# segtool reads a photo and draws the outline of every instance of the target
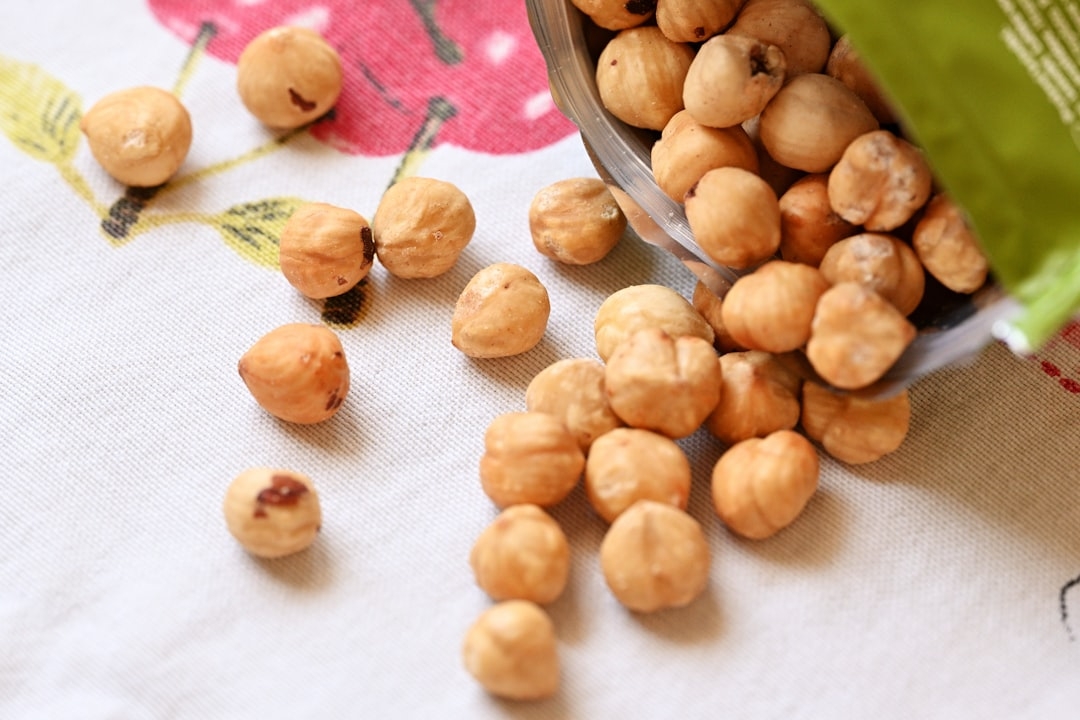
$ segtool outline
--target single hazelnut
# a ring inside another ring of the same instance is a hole
[[[812,382],[803,385],[801,422],[803,429],[810,438],[820,443],[828,454],[837,459],[850,464],[859,464],[872,462],[898,449],[906,437],[910,426],[911,408],[908,390],[904,390],[883,399],[867,399],[848,394],[838,394]]]
[[[367,276],[373,264],[375,249],[370,226],[364,217],[352,210],[323,203],[308,203],[299,207],[288,219],[279,237],[279,263],[284,276],[299,292],[312,299],[321,299],[341,295],[354,287]]]
[[[554,625],[545,611],[534,603],[524,600],[506,600],[486,609],[467,631],[463,646],[463,660],[465,668],[484,689],[493,695],[512,700],[538,700],[554,695],[558,688],[560,671]]]
[[[609,523],[637,501],[644,499],[665,503],[683,510],[687,507],[691,483],[691,467],[687,456],[676,442],[665,436],[647,430],[634,428],[618,428],[597,439],[587,457],[585,471],[585,488],[589,502],[596,512]]]
[[[893,124],[899,121],[898,113],[879,85],[877,80],[864,63],[860,54],[853,46],[849,36],[844,34],[834,42],[825,67],[825,73],[840,80],[861,98],[882,125]]]
[[[602,360],[607,361],[618,346],[638,330],[649,327],[660,328],[673,337],[687,335],[699,337],[711,343],[715,340],[712,328],[690,303],[676,291],[663,285],[646,284],[626,287],[617,291],[604,300],[598,309],[594,322],[594,333],[598,354]]]
[[[842,282],[833,286],[822,295],[818,302],[806,351],[807,357],[815,370],[830,384],[840,389],[856,389],[866,387],[880,378],[896,361],[916,335],[916,329],[893,305],[866,286],[853,282]]]
[[[518,504],[533,504],[543,507],[555,505],[566,497],[579,482],[585,465],[585,456],[573,435],[559,419],[546,413],[536,412],[509,412],[497,416],[489,425],[484,435],[485,451],[480,460],[479,469],[483,490],[496,505],[503,508]]]
[[[655,19],[657,25],[668,38],[677,42],[700,43],[715,35],[727,27],[733,21],[739,8],[742,4],[742,0],[660,0],[656,1]],[[627,2],[628,6],[635,3]]]
[[[686,437],[695,431],[718,403],[721,385],[721,370],[716,353],[710,342],[694,336],[672,337],[660,328],[645,328],[635,333],[617,348],[607,362],[605,373],[605,390],[612,409],[628,426],[652,430],[673,438]]]
[[[258,404],[271,414],[285,421],[303,424],[317,423],[330,418],[339,410],[350,388],[350,373],[341,343],[336,334],[325,326],[316,324],[290,323],[272,330],[259,339],[240,359],[238,365],[239,374]]]
[[[617,600],[630,610],[645,613],[687,606],[707,588],[711,558],[710,549],[700,524],[684,511],[665,503],[644,499],[636,502],[616,518],[607,531],[600,547],[600,562],[606,583]]]
[[[82,117],[79,127],[86,137],[93,157],[111,177],[127,186],[150,187],[162,184],[173,176],[185,160],[192,142],[192,126],[189,113],[174,94],[156,87],[139,86],[110,93],[96,102]]]
[[[716,128],[732,127],[758,115],[784,83],[786,64],[782,51],[775,46],[760,41],[755,38],[736,34],[715,35],[700,46],[688,70],[683,87],[683,99],[686,111],[699,123]]]
[[[927,201],[931,195],[933,178],[929,164],[918,147],[887,130],[872,130],[853,139],[829,174],[828,191],[831,206],[842,218],[869,231],[886,232],[897,229],[909,220]]]
[[[769,184],[758,175],[738,167],[722,167],[707,171],[686,195],[685,206],[687,221],[697,243],[704,253],[719,265],[740,269],[751,267],[774,255],[780,244],[780,214],[777,196]]]
[[[598,178],[571,178],[556,182],[541,189],[534,197],[529,207],[528,220],[533,243],[538,252],[551,259],[571,265],[588,265],[603,259],[618,244],[627,226],[627,219],[606,184]]]
[[[812,266],[780,260],[772,260],[759,267],[753,272],[739,277],[724,298],[721,314],[725,328],[734,340],[745,348],[777,353],[792,351],[805,345],[810,335],[816,304],[829,285],[822,273]]]
[[[781,226],[780,256],[785,260],[811,265],[817,267],[830,247],[837,242],[856,233],[857,227],[840,217],[831,207],[828,196],[828,175],[824,173],[813,173],[796,180],[779,198]]]
[[[467,284],[456,302],[451,323],[451,338],[454,346],[468,356],[476,358],[506,357],[526,352],[537,345],[545,333],[550,313],[550,303],[547,291],[537,276],[525,268],[511,263],[496,263],[478,271]]]
[[[394,276],[408,279],[437,277],[451,269],[472,238],[476,227],[475,212],[467,196],[455,184],[432,178],[409,176],[397,181],[386,190],[380,200],[372,220],[372,228],[377,256],[381,264]]]
[[[723,453],[712,470],[712,494],[716,512],[727,527],[737,535],[751,539],[766,539],[791,524],[802,512],[818,487],[819,475],[819,459],[813,445],[801,435],[791,430],[779,430],[763,438],[751,438],[737,443]]]
[[[778,430],[791,430],[798,424],[800,416],[800,397],[801,379],[778,362],[772,354],[759,351],[728,352],[720,357],[722,372],[722,387],[719,403],[704,423],[707,430],[725,444],[732,445],[752,437],[764,437]]]
[[[839,161],[845,150],[855,138],[878,128],[878,122],[862,100],[844,84],[830,76],[818,73],[805,73],[791,78],[772,99],[760,115],[759,130],[761,141],[770,156],[782,165],[809,173],[826,172]]]
[[[977,290],[985,284],[989,271],[988,261],[962,209],[946,195],[938,194],[929,201],[923,214],[916,224],[912,239],[914,249],[926,271],[953,292],[968,294]]]
[[[572,4],[589,18],[594,24],[603,29],[617,31],[643,24],[654,16],[658,0],[571,0]]]
[[[570,553],[568,540],[558,523],[537,505],[522,504],[509,507],[502,511],[477,539],[470,553],[469,561],[478,586],[496,601],[515,599],[526,600],[545,605],[556,600],[565,588],[569,574]]]
[[[651,149],[651,165],[653,176],[661,190],[674,201],[682,204],[687,193],[705,173],[714,168],[730,166],[739,167],[753,173],[757,173],[759,166],[758,155],[751,139],[741,126],[722,128],[709,127],[695,121],[685,109],[672,117]]]
[[[597,61],[596,84],[602,104],[615,117],[633,127],[661,131],[674,114],[683,109],[683,84],[695,52],[687,44],[674,42],[666,38],[657,26],[651,25],[621,30],[607,42]]]
[[[233,480],[226,493],[223,508],[228,530],[245,549],[254,555],[265,558],[278,558],[304,550],[315,540],[321,525],[321,511],[318,496],[310,479],[305,475],[289,470],[264,467],[255,467],[244,471]]]
[[[873,290],[894,305],[902,315],[908,316],[920,305],[925,289],[925,272],[914,250],[897,237],[882,233],[860,233],[836,242],[826,253],[819,266],[820,272],[830,284],[848,281],[857,282]]]
[[[622,422],[610,407],[604,388],[605,369],[603,364],[593,358],[569,358],[555,362],[538,373],[528,385],[525,396],[526,409],[531,412],[541,412],[553,415],[561,420],[577,441],[583,452],[587,453],[595,440],[606,433],[621,426]]]
[[[295,128],[316,120],[332,108],[340,95],[343,79],[339,54],[315,31],[303,27],[281,26],[266,30],[246,45],[237,61],[237,90],[244,105],[260,122],[272,128],[287,129]]]
[[[726,34],[746,35],[780,48],[786,60],[788,77],[803,73],[819,73],[825,67],[832,44],[832,37],[826,21],[810,2],[803,0],[746,0],[739,11],[733,24],[726,30]]]

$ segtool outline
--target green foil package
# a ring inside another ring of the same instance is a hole
[[[1017,349],[1038,347],[1080,310],[1080,2],[1064,0],[955,0],[943,3],[926,0],[814,0],[836,29],[845,32],[900,114],[905,134],[924,149],[942,187],[968,214],[998,282],[1024,309],[1012,322],[1010,344]]]

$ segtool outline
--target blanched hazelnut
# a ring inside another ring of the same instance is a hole
[[[746,0],[737,14],[735,22],[728,28],[727,33],[749,36],[780,48],[786,60],[788,77],[801,73],[818,73],[825,67],[832,43],[831,35],[825,21],[812,4],[803,0]]]
[[[544,335],[550,313],[550,303],[547,290],[533,273],[525,268],[511,263],[496,263],[481,270],[469,281],[456,302],[452,318],[452,344],[469,357],[482,358],[504,357],[522,353],[532,349]]]
[[[299,323],[291,323],[280,326],[261,337],[240,359],[238,365],[239,374],[258,404],[271,414],[285,421],[303,424],[317,423],[330,418],[340,409],[350,388],[350,373],[341,342],[333,331],[323,325]]]
[[[605,366],[593,358],[570,358],[558,361],[547,367],[536,375],[526,389],[525,402],[528,411],[549,413],[560,419],[577,441],[583,452],[587,452],[595,440],[609,431],[621,426],[622,422],[610,407],[604,389]]]
[[[713,330],[689,302],[674,290],[663,285],[645,284],[626,287],[610,295],[600,306],[594,320],[594,332],[598,354],[602,360],[607,361],[618,346],[638,330],[649,327],[660,328],[673,337],[687,335],[699,337],[711,343],[714,338]]]
[[[340,295],[355,287],[369,272],[374,260],[375,249],[370,226],[364,217],[352,210],[323,203],[308,203],[299,207],[288,219],[279,237],[279,264],[284,275],[291,285],[307,297],[319,299]]]
[[[758,115],[783,84],[786,68],[784,56],[779,48],[751,37],[735,34],[715,35],[701,45],[688,69],[683,88],[683,99],[686,111],[700,124],[719,128],[735,126]]]
[[[571,0],[572,4],[588,17],[595,25],[608,30],[620,30],[640,25],[653,17],[657,4],[657,0]]]
[[[657,0],[655,14],[656,24],[669,39],[678,42],[699,43],[717,34],[731,23],[742,4],[742,0]]]
[[[915,226],[912,241],[914,249],[925,269],[947,288],[957,293],[971,293],[984,285],[989,271],[988,261],[961,208],[944,194],[938,194],[929,201],[923,214]]]
[[[674,114],[683,109],[682,87],[695,52],[687,45],[671,41],[655,26],[643,26],[623,30],[607,42],[597,61],[596,84],[602,104],[615,117],[634,127],[661,131]]]
[[[334,106],[341,92],[343,77],[339,54],[317,32],[303,27],[282,26],[269,29],[254,38],[245,48],[237,60],[237,90],[244,105],[259,121],[272,128],[286,129],[299,127],[322,116]]]
[[[907,389],[884,399],[867,399],[834,393],[816,383],[808,382],[803,386],[802,427],[808,436],[821,444],[828,454],[846,463],[855,464],[872,462],[898,449],[908,433],[911,413],[909,394]]]
[[[573,265],[583,265],[599,262],[618,244],[627,226],[626,217],[605,183],[598,178],[571,178],[556,182],[541,189],[534,197],[529,208],[528,221],[533,244],[539,253],[556,261]]]
[[[233,480],[226,493],[223,508],[228,530],[244,548],[256,556],[267,558],[277,558],[304,550],[314,541],[321,526],[321,511],[318,496],[310,479],[305,475],[289,470],[264,467],[255,467],[244,471]]]
[[[932,172],[920,148],[886,130],[875,130],[863,134],[852,140],[829,175],[828,190],[831,207],[844,219],[869,231],[887,232],[898,228],[909,220],[929,199],[932,189]]]
[[[759,351],[730,352],[720,357],[722,372],[722,388],[718,405],[705,421],[705,426],[710,433],[728,446],[753,437],[764,437],[776,431],[793,429],[799,423],[801,379],[777,362],[773,355]]]
[[[700,524],[684,511],[670,505],[650,500],[639,500],[616,518],[607,531],[600,547],[600,561],[606,584],[619,602],[634,612],[650,613],[668,608],[684,607],[700,596],[707,586],[711,559],[710,549]]]
[[[523,600],[507,600],[487,609],[468,630],[463,644],[463,660],[465,668],[484,689],[494,695],[513,700],[539,700],[553,695],[558,690],[560,670],[554,626],[546,612],[534,603]]]
[[[839,80],[820,73],[805,73],[793,77],[773,98],[760,115],[759,130],[761,140],[769,155],[782,165],[809,173],[826,172],[839,160],[848,146],[855,138],[878,128],[877,120],[859,97]]]
[[[890,302],[906,317],[918,307],[925,290],[925,273],[913,249],[895,236],[881,233],[860,233],[839,241],[828,250],[819,267],[821,274],[832,284],[848,281],[857,282],[873,290]]]
[[[484,435],[485,451],[480,460],[480,477],[483,490],[496,505],[503,508],[518,504],[533,504],[545,507],[555,505],[568,495],[580,480],[585,464],[585,457],[576,440],[563,423],[555,416],[539,412],[509,412],[498,416],[490,423]]]
[[[467,196],[455,184],[432,178],[408,176],[389,186],[381,198],[372,221],[375,249],[380,262],[392,275],[402,278],[431,278],[443,274],[453,267],[473,236],[476,224],[475,213]]]
[[[816,305],[820,297],[830,285],[819,271],[812,266],[780,260],[774,260],[764,264],[752,273],[739,277],[724,298],[721,314],[725,327],[735,341],[745,348],[778,353],[787,352],[802,347],[809,338]]]
[[[855,92],[865,103],[881,124],[891,124],[897,122],[898,117],[892,104],[886,97],[875,77],[866,66],[857,50],[853,46],[849,36],[845,34],[838,38],[833,45],[825,67],[825,73],[838,79]]]
[[[80,130],[85,134],[93,157],[111,177],[129,186],[148,187],[160,185],[173,176],[186,158],[192,141],[192,127],[189,113],[174,94],[156,87],[140,86],[113,92],[98,100],[80,120]]]
[[[638,500],[646,499],[669,504],[684,511],[687,506],[691,483],[691,468],[688,458],[678,444],[666,436],[642,429],[632,428],[618,428],[597,439],[586,460],[585,475],[585,487],[588,499],[597,514],[610,523]]]
[[[732,445],[718,460],[712,471],[712,495],[717,514],[732,532],[749,539],[766,539],[791,524],[802,512],[818,487],[819,475],[819,459],[813,445],[801,435],[791,430],[779,430],[763,438],[751,438]]]
[[[748,268],[772,256],[777,251],[780,241],[780,214],[777,196],[770,186],[758,175],[737,167],[722,167],[708,171],[686,195],[685,210],[688,223],[698,245],[716,264],[739,269]]]
[[[866,286],[853,282],[842,282],[833,286],[822,295],[818,302],[806,351],[807,356],[814,369],[830,384],[840,389],[856,389],[865,387],[877,380],[892,366],[916,335],[916,329],[893,305]]]
[[[814,173],[805,176],[794,182],[779,198],[781,229],[780,255],[785,260],[807,264],[817,267],[829,248],[838,241],[857,232],[857,228],[836,214],[829,203],[827,186],[828,174]]]
[[[714,168],[730,166],[741,168],[754,173],[758,171],[758,157],[753,144],[743,127],[711,128],[695,121],[685,109],[672,117],[651,149],[651,166],[654,178],[662,191],[677,202],[682,203],[687,193],[705,173]]]
[[[723,300],[699,280],[695,285],[691,301],[693,306],[713,329],[715,337],[713,345],[721,352],[726,352],[744,349],[731,336],[724,325],[722,317]]]
[[[659,328],[645,328],[635,333],[617,348],[608,360],[605,372],[605,390],[612,409],[628,426],[653,430],[672,438],[682,438],[694,432],[718,403],[721,384],[721,369],[711,343],[698,337],[690,336],[672,337]]]
[[[538,506],[529,504],[512,505],[502,511],[477,539],[470,553],[469,561],[478,586],[494,600],[520,599],[542,604],[553,602],[563,591],[568,580],[570,553],[568,540],[558,523]]]

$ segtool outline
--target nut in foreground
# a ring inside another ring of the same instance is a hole
[[[560,670],[554,626],[547,614],[536,604],[523,600],[507,600],[487,609],[467,631],[463,647],[463,659],[466,670],[491,694],[514,700],[538,700],[552,695],[558,690]]]
[[[321,511],[318,497],[310,478],[290,470],[261,467],[246,470],[236,477],[227,490],[223,507],[226,523],[230,532],[245,549],[258,557],[275,558],[295,553],[307,548],[315,539],[321,525]]]

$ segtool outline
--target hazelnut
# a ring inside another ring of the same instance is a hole
[[[791,524],[801,513],[817,489],[819,478],[819,459],[813,445],[801,435],[791,430],[779,430],[764,437],[745,439],[726,450],[712,470],[712,494],[716,512],[727,527],[736,534],[749,539],[766,539]]]
[[[691,468],[688,458],[676,442],[665,436],[647,430],[634,428],[618,428],[597,439],[586,459],[585,474],[585,488],[589,502],[596,512],[609,523],[637,501],[643,499],[665,503],[683,510],[687,507],[691,483]]]
[[[655,26],[643,26],[622,30],[606,43],[597,61],[596,84],[602,104],[615,117],[633,127],[661,131],[674,114],[683,109],[683,84],[695,52],[688,45],[671,41]]]
[[[657,25],[668,38],[676,42],[699,43],[717,34],[731,23],[742,4],[742,0],[660,0],[656,1],[655,19]]]
[[[533,504],[545,507],[555,505],[567,496],[580,480],[585,464],[585,456],[573,435],[559,419],[546,413],[534,412],[510,412],[498,416],[490,423],[484,435],[485,451],[480,460],[480,477],[483,490],[496,505],[503,508],[517,504]]]
[[[738,167],[722,167],[707,171],[686,195],[685,210],[688,223],[698,245],[711,259],[720,265],[740,269],[748,268],[774,255],[780,244],[780,214],[777,196],[769,184],[758,175]]]
[[[321,511],[318,497],[310,478],[291,470],[262,467],[255,467],[244,471],[233,480],[226,493],[223,508],[228,530],[247,551],[259,557],[277,558],[298,552],[313,544],[321,525]]]
[[[583,452],[588,452],[593,442],[602,435],[622,425],[621,421],[611,408],[604,390],[604,365],[593,358],[571,358],[558,361],[539,372],[528,385],[525,396],[527,410],[531,412],[544,412],[555,416],[561,420],[577,441]]]
[[[373,263],[375,252],[371,229],[366,219],[355,211],[323,203],[308,203],[299,207],[288,219],[279,237],[279,263],[284,276],[299,292],[312,299],[322,299],[342,294],[351,289],[367,276]]]
[[[852,44],[849,36],[845,34],[838,38],[832,47],[825,68],[825,73],[838,79],[851,89],[863,100],[879,122],[883,125],[896,123],[899,118],[894,108],[878,84],[876,77],[869,71],[858,52]]]
[[[791,351],[802,347],[808,339],[817,301],[830,285],[820,272],[812,266],[780,260],[774,260],[764,264],[752,273],[739,277],[724,298],[721,312],[724,326],[736,342],[745,348],[778,353]]]
[[[372,220],[375,247],[380,263],[394,276],[408,279],[437,277],[451,269],[473,236],[476,224],[474,210],[467,196],[453,183],[431,178],[409,176],[397,181],[384,192]]]
[[[192,141],[192,127],[189,113],[174,94],[156,87],[140,86],[111,93],[97,101],[82,118],[79,127],[86,136],[93,157],[111,177],[124,184],[139,187],[159,186],[173,176],[185,160]]]
[[[676,202],[682,203],[688,191],[708,171],[717,167],[734,166],[756,173],[759,167],[756,149],[746,131],[740,125],[724,128],[712,128],[696,122],[685,109],[672,117],[651,149],[651,165],[653,176],[661,190]]]
[[[334,106],[341,92],[343,77],[339,54],[316,31],[301,27],[281,26],[269,29],[255,37],[244,49],[237,61],[237,90],[244,105],[260,122],[272,128],[287,129],[299,127],[322,116]]]
[[[255,400],[268,412],[285,421],[303,424],[317,423],[332,417],[340,408],[350,388],[350,374],[342,346],[336,334],[325,326],[316,324],[290,323],[279,327],[262,336],[240,359],[238,365],[239,373]]]
[[[828,191],[831,206],[842,218],[869,231],[886,232],[898,228],[909,220],[929,199],[932,189],[932,174],[928,163],[922,153],[916,146],[886,130],[873,130],[853,139],[829,174]]]
[[[989,271],[988,261],[962,210],[946,195],[938,194],[929,201],[923,214],[916,224],[912,239],[914,249],[925,270],[950,290],[959,293],[971,293],[984,285]]]
[[[470,553],[469,561],[478,586],[495,600],[521,599],[543,604],[555,601],[565,588],[569,573],[569,543],[559,524],[537,505],[523,504],[505,508],[479,536]]]
[[[812,382],[806,382],[802,392],[802,427],[810,438],[820,443],[828,454],[837,459],[850,464],[856,464],[872,462],[898,449],[908,433],[911,413],[909,393],[905,390],[884,399],[867,399],[848,394],[838,394]]]
[[[786,68],[784,56],[780,49],[751,37],[735,34],[715,35],[700,46],[688,70],[683,87],[683,99],[686,110],[697,122],[707,126],[721,128],[735,126],[758,115],[783,84]]]
[[[820,73],[805,73],[791,78],[772,99],[760,115],[759,128],[761,142],[770,156],[782,165],[809,173],[826,172],[839,160],[848,146],[855,138],[878,128],[877,120],[859,97],[839,80]]]
[[[648,327],[660,328],[673,337],[688,335],[699,337],[711,343],[715,340],[713,330],[691,304],[676,291],[663,285],[647,284],[626,287],[610,295],[600,306],[594,320],[594,331],[598,355],[606,362],[618,345],[638,330]]]
[[[609,359],[605,371],[605,388],[611,408],[628,426],[653,430],[672,438],[686,437],[696,430],[718,403],[721,385],[721,370],[715,350],[708,341],[692,336],[672,337],[660,328],[645,328],[635,333],[617,348]]]
[[[572,4],[588,17],[598,27],[615,31],[637,26],[642,24],[653,17],[657,4],[657,0],[571,0]]]
[[[539,700],[553,695],[558,690],[560,670],[554,626],[547,614],[537,604],[524,600],[507,600],[486,609],[467,631],[463,646],[463,661],[466,669],[490,694],[512,700]]]
[[[832,44],[832,38],[825,20],[807,0],[746,0],[739,11],[733,24],[727,29],[726,34],[746,35],[779,48],[785,57],[788,77],[802,73],[818,73],[825,67]]]
[[[528,222],[533,243],[538,252],[551,259],[571,265],[587,265],[603,259],[619,242],[627,226],[627,218],[604,182],[597,178],[571,178],[557,182],[540,190],[534,197],[529,207]]]
[[[722,314],[723,300],[719,297],[702,282],[698,281],[694,288],[691,301],[693,306],[713,329],[715,338],[713,344],[721,352],[727,352],[744,349],[732,338],[723,323]]]
[[[819,266],[821,274],[832,284],[847,281],[857,282],[875,291],[895,306],[902,315],[908,316],[919,306],[925,290],[925,272],[913,249],[901,240],[891,235],[880,233],[860,233],[839,241],[828,250]]]
[[[731,352],[721,356],[722,386],[719,403],[704,423],[707,430],[725,444],[732,445],[752,437],[764,437],[776,431],[794,429],[800,419],[800,378],[784,367],[769,353],[758,351]]]
[[[684,511],[667,504],[645,499],[636,502],[616,518],[607,531],[600,547],[600,561],[606,584],[619,602],[631,610],[644,613],[686,606],[699,596],[707,587],[710,563],[710,549],[700,524]]]
[[[456,302],[451,324],[453,346],[469,356],[476,358],[506,357],[526,352],[538,344],[545,333],[550,312],[550,303],[547,291],[536,276],[524,267],[510,263],[496,263],[481,270],[469,281]]]
[[[892,366],[916,335],[915,327],[890,303],[872,290],[856,282],[842,282],[833,286],[822,295],[818,302],[806,351],[807,356],[814,369],[830,384],[840,389],[856,389],[865,387],[877,380]]]
[[[781,225],[780,255],[785,260],[807,264],[817,267],[827,251],[833,244],[856,233],[857,227],[842,218],[831,208],[828,197],[828,175],[824,173],[813,173],[802,177],[793,183],[779,198]]]

